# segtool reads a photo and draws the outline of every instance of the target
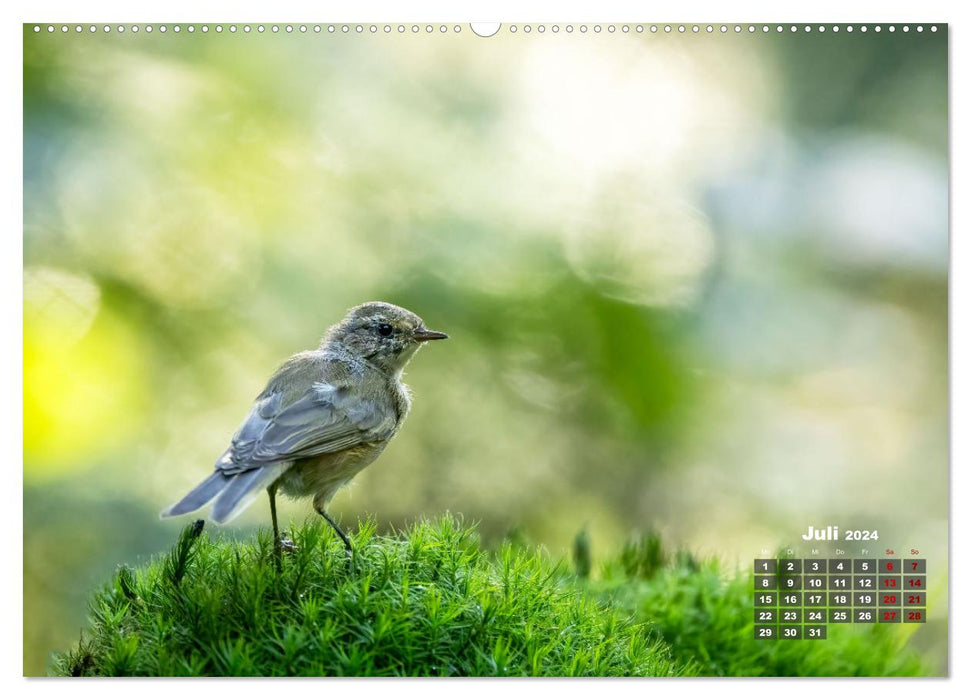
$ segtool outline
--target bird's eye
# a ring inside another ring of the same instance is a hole
[[[384,324],[378,324],[377,329],[380,335],[386,337],[391,335],[393,329],[391,325],[382,323]]]

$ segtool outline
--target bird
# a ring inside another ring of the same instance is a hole
[[[196,511],[212,502],[211,519],[220,524],[229,522],[250,505],[264,489],[268,493],[276,554],[282,551],[275,499],[278,491],[293,498],[313,497],[313,507],[339,535],[349,555],[352,551],[350,540],[326,509],[336,493],[381,454],[400,429],[411,407],[411,392],[401,379],[405,366],[426,342],[449,338],[446,333],[428,329],[418,315],[402,307],[376,300],[350,308],[342,320],[327,330],[317,349],[294,354],[275,371],[207,479],[161,513],[163,519]]]

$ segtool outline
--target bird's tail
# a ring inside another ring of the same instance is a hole
[[[212,512],[212,520],[220,524],[230,521],[242,512],[259,494],[260,490],[267,487],[280,476],[289,464],[273,464],[232,475],[227,475],[218,470],[196,487],[182,499],[161,513],[162,518],[172,517],[195,511],[215,499]]]
[[[270,464],[266,466],[241,473],[233,477],[229,484],[220,492],[214,504],[211,517],[215,522],[220,524],[230,521],[242,512],[260,493],[264,489],[277,480],[289,464]]]
[[[188,513],[197,510],[208,503],[227,487],[233,477],[227,476],[220,471],[216,471],[179,501],[161,513],[161,518],[168,518]]]

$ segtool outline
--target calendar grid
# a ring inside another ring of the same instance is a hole
[[[926,559],[829,558],[795,558],[782,557],[775,559],[754,559],[754,634],[757,639],[799,639],[826,640],[829,626],[843,624],[869,624],[922,623],[926,621]]]

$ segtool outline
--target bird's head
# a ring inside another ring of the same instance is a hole
[[[427,329],[420,317],[404,308],[384,302],[367,302],[349,310],[343,320],[329,329],[323,340],[323,345],[339,344],[356,356],[363,358],[382,369],[391,373],[400,372],[422,344],[428,341],[448,338],[447,334]]]

